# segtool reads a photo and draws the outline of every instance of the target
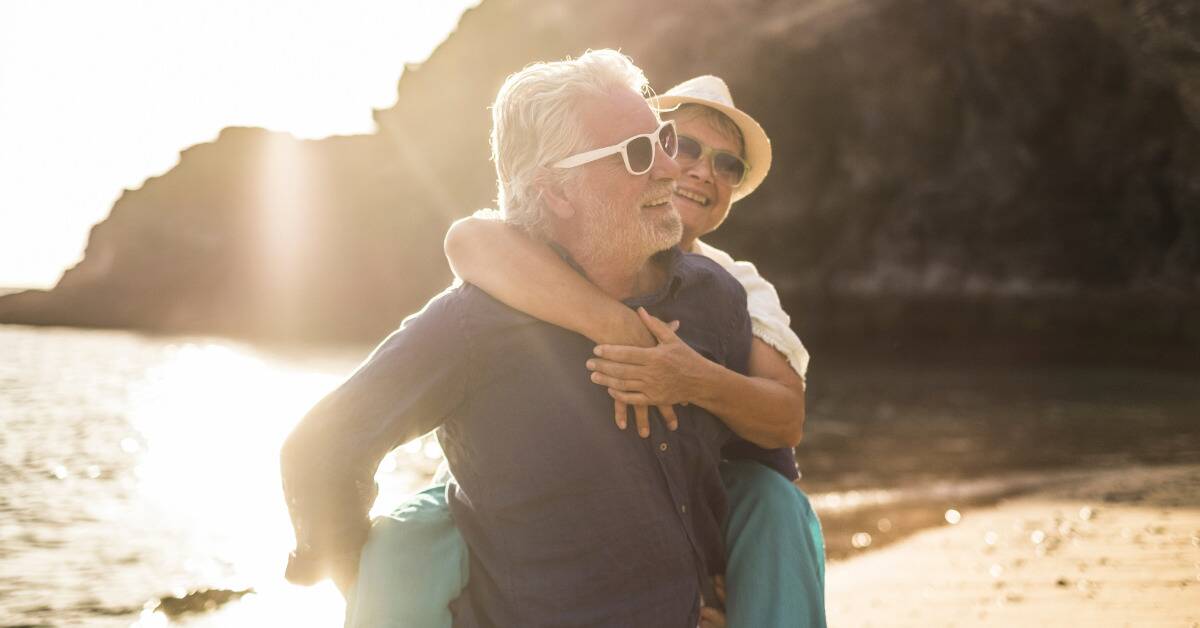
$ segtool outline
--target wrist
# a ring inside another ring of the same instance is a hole
[[[615,317],[608,315],[600,315],[602,316],[587,317],[587,320],[581,322],[582,329],[578,331],[597,344],[617,344],[619,324]]]
[[[711,408],[717,396],[717,391],[722,384],[721,377],[727,371],[715,363],[699,354],[694,354],[694,368],[688,369],[693,375],[685,380],[689,383],[685,391],[688,402],[704,408]]]
[[[590,329],[583,334],[598,344],[637,346],[646,348],[655,346],[656,342],[652,334],[646,328],[634,311],[622,305],[597,316]]]

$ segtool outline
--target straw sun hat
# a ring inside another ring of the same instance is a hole
[[[732,191],[731,201],[736,201],[752,193],[767,175],[771,162],[771,150],[770,141],[764,130],[752,117],[735,107],[728,86],[721,78],[709,74],[690,79],[651,99],[652,106],[661,111],[671,111],[684,104],[696,104],[706,106],[721,112],[734,122],[742,134],[745,147],[745,159],[750,167],[743,184]]]

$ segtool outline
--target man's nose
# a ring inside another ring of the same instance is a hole
[[[662,146],[656,144],[655,148],[656,152],[651,174],[653,179],[664,179],[677,180],[681,174],[681,169],[679,165],[665,150]]]

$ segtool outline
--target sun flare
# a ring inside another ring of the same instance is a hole
[[[119,194],[175,167],[181,149],[213,140],[225,126],[257,126],[308,138],[373,132],[372,112],[395,102],[397,81],[406,63],[421,62],[452,29],[464,9],[478,1],[360,0],[332,3],[304,0],[283,5],[262,0],[205,2],[118,0],[100,3],[77,0],[0,3],[0,241],[0,287],[52,287],[63,270],[80,260],[91,226],[105,217]]]
[[[319,616],[326,625],[340,624],[343,605],[340,595],[329,583],[315,588],[292,587],[282,579],[284,561],[293,544],[293,535],[280,487],[278,451],[289,430],[320,397],[339,383],[346,373],[295,369],[229,342],[201,341],[170,345],[162,359],[130,393],[130,421],[136,432],[122,441],[122,448],[139,458],[135,473],[137,487],[147,505],[142,515],[163,529],[182,530],[180,542],[195,551],[187,561],[190,581],[177,583],[180,593],[195,585],[238,590],[253,588],[255,592],[212,618],[213,625],[228,625],[234,612],[237,625],[252,625],[254,615],[284,622],[279,613],[295,613],[292,625],[306,624]],[[442,456],[434,438],[416,440],[389,456],[379,470],[381,494],[373,514],[387,511],[424,481]],[[161,613],[146,612],[138,626],[153,626],[163,620]]]

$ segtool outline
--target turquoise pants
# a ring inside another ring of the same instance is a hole
[[[824,627],[824,543],[820,525],[807,497],[784,477],[756,462],[722,462],[721,473],[729,498],[730,511],[725,530],[727,552],[726,589],[726,614],[729,628]],[[451,628],[452,618],[448,604],[460,594],[468,579],[468,550],[450,515],[443,486],[435,486],[414,496],[390,515],[375,518],[362,553],[357,584],[347,600],[346,628]]]

